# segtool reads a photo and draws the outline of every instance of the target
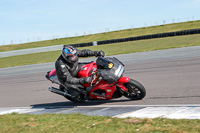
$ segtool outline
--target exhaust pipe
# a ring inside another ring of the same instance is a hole
[[[70,94],[60,90],[53,87],[49,87],[49,91],[51,91],[53,93],[59,94],[60,95],[68,97],[72,97]]]

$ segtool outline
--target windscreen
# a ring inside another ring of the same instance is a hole
[[[100,67],[98,70],[100,76],[110,84],[115,82],[119,80],[119,79],[122,75],[123,74],[125,69],[124,68],[124,64],[121,63],[118,59],[110,57],[105,58],[101,57],[99,57],[96,62]]]
[[[107,58],[99,57],[98,57],[96,62],[98,66],[102,66],[100,67],[106,69],[111,69],[113,66],[114,65],[113,62],[109,61]]]

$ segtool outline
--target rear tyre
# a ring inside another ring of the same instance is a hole
[[[124,83],[125,87],[128,89],[128,93],[126,94],[124,94],[124,96],[132,100],[140,100],[144,98],[146,94],[146,91],[143,85],[137,81],[132,79],[129,79],[131,80],[127,83]]]
[[[64,96],[65,98],[75,103],[84,103],[85,101],[85,96],[83,94],[79,94],[81,95],[77,98],[74,98],[66,96]],[[65,88],[64,87],[60,85],[59,88],[60,90],[65,91]]]
[[[65,98],[75,103],[84,103],[85,101],[85,100],[84,96],[80,95],[81,96],[77,98],[73,98],[64,96]]]

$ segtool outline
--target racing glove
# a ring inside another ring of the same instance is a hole
[[[91,82],[93,78],[91,77],[87,77],[85,78],[81,78],[80,81],[81,84],[86,84]]]
[[[86,83],[90,83],[92,81],[92,77],[87,77],[85,78],[84,79],[85,84]]]
[[[100,56],[103,57],[105,56],[104,51],[100,50],[102,51],[95,51],[95,56],[98,57]]]

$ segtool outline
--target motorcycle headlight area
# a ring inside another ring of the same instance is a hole
[[[124,73],[125,69],[123,65],[119,65],[116,71],[115,70],[115,75],[118,77],[122,77],[120,76]]]

